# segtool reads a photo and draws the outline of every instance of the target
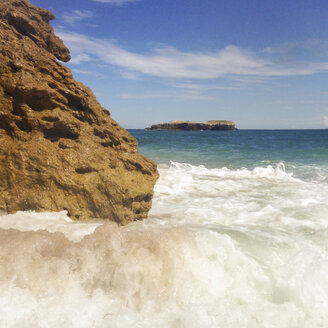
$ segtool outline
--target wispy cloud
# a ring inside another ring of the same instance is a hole
[[[93,18],[93,12],[88,10],[74,10],[71,12],[66,12],[63,16],[63,18],[64,22],[72,26],[73,26],[82,21],[82,20],[89,19]]]
[[[328,62],[313,62],[301,63],[297,62],[287,65],[279,64],[271,60],[262,58],[258,55],[230,45],[219,51],[210,53],[198,52],[184,52],[172,47],[164,47],[155,49],[149,54],[140,54],[125,50],[112,41],[92,38],[81,34],[64,32],[59,34],[71,50],[73,56],[87,55],[110,65],[117,67],[126,74],[129,73],[135,73],[164,78],[187,79],[209,79],[245,77],[262,79],[265,78],[302,75],[309,75],[325,71],[328,71]]]
[[[310,39],[308,40],[295,42],[291,42],[276,44],[270,47],[268,47],[262,50],[265,53],[276,56],[285,60],[292,60],[300,58],[323,58],[327,57],[328,53],[328,40],[322,40]]]
[[[191,82],[187,82],[177,83],[174,85],[178,88],[186,90],[190,93],[194,93],[194,94],[198,93],[202,93],[206,91],[225,90],[235,90],[244,89],[248,86],[247,85],[246,83],[238,83],[230,82],[225,81],[224,85],[214,84],[196,84]]]
[[[239,76],[233,75],[228,78],[231,82],[232,84],[237,85],[243,85],[256,84],[260,84],[271,78],[268,76]]]
[[[136,2],[141,0],[92,0],[90,1],[98,2],[107,3],[118,6],[121,6],[128,3],[131,3]]]
[[[134,99],[138,100],[151,99],[180,99],[199,100],[207,100],[212,99],[212,97],[205,95],[201,94],[197,94],[182,92],[148,92],[143,93],[123,93],[118,96],[122,99]]]
[[[135,72],[128,71],[122,70],[120,70],[120,73],[123,78],[130,80],[139,80],[140,78],[139,74]]]
[[[72,63],[70,64],[78,65],[84,62],[87,62],[91,60],[91,59],[90,55],[83,53],[77,55],[72,58],[70,62]]]
[[[328,128],[328,115],[323,117],[325,126],[327,126]]]
[[[82,74],[96,77],[104,77],[103,75],[97,72],[84,70],[80,69],[77,69],[75,68],[71,71],[74,73]]]

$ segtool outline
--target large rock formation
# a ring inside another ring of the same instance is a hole
[[[0,210],[10,213],[20,210],[53,211],[67,210],[72,219],[106,218],[125,224],[133,220],[145,218],[151,205],[154,184],[158,176],[155,163],[138,153],[137,141],[111,118],[109,112],[100,106],[92,92],[82,84],[73,79],[70,70],[55,59],[67,62],[70,58],[69,51],[55,35],[49,21],[55,18],[52,13],[32,5],[27,0],[1,0],[0,5]]]
[[[235,123],[231,121],[221,120],[209,120],[211,121],[202,122],[180,121],[171,121],[167,123],[156,124],[151,126],[150,128],[147,128],[147,130],[172,130],[185,131],[212,130],[236,130]]]

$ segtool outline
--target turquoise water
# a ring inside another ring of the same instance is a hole
[[[301,174],[311,176],[307,170],[328,169],[328,129],[324,130],[248,130],[226,131],[156,131],[134,130],[129,131],[139,142],[140,152],[149,157],[159,164],[173,162],[188,163],[194,165],[204,165],[209,168],[227,167],[231,169],[237,169],[243,167],[250,169],[260,166],[273,165],[283,162],[287,171],[293,171],[296,175]]]

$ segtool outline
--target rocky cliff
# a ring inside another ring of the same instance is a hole
[[[69,51],[60,39],[56,37],[49,23],[54,17],[52,13],[32,5],[27,0],[1,0],[0,5],[0,210],[10,213],[20,210],[51,211],[67,210],[70,217],[74,219],[106,218],[125,224],[133,220],[145,218],[151,206],[154,184],[158,176],[156,165],[150,160],[138,154],[137,141],[111,118],[110,113],[100,106],[92,92],[81,83],[74,80],[69,69],[55,59],[66,62],[70,59]]]
[[[209,120],[211,121],[203,122],[180,121],[171,121],[167,123],[156,124],[151,126],[150,128],[147,128],[147,130],[176,130],[180,131],[207,130],[236,130],[235,123],[230,121],[220,120]]]

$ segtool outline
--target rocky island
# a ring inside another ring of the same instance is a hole
[[[54,19],[54,15],[49,11],[32,5],[26,0],[1,0],[0,5],[0,212],[13,213],[19,210],[54,211],[67,210],[69,216],[73,219],[105,218],[123,224],[146,217],[151,205],[154,185],[158,177],[157,168],[154,162],[139,154],[137,141],[125,130],[111,118],[110,112],[99,104],[90,89],[73,79],[71,71],[56,59],[65,62],[70,60],[69,51],[54,33],[49,21]]]
[[[174,120],[167,123],[156,124],[151,126],[150,128],[147,128],[147,130],[176,130],[181,131],[196,130],[194,131],[201,130],[236,130],[235,123],[231,121],[221,120],[211,120],[204,122],[179,121],[174,121]]]

